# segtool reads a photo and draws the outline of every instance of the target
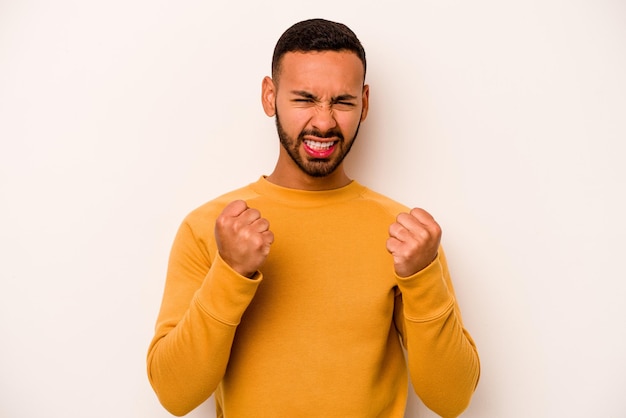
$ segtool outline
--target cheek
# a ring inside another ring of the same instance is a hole
[[[281,111],[279,114],[281,123],[285,131],[296,138],[303,130],[307,128],[312,117],[311,114],[311,110],[303,109],[288,109],[285,111]]]
[[[353,134],[359,124],[361,119],[360,114],[356,113],[348,113],[344,114],[338,114],[335,118],[342,131],[344,135]]]

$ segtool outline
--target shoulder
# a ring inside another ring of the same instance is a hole
[[[366,187],[363,187],[361,194],[362,199],[368,202],[373,205],[377,206],[388,214],[394,217],[402,212],[406,212],[410,210],[407,206],[383,194],[370,189]]]
[[[258,193],[253,190],[252,185],[248,185],[238,189],[225,193],[211,200],[192,210],[185,218],[184,222],[193,227],[199,223],[205,224],[208,222],[213,222],[230,202],[237,200],[243,200],[247,201],[258,197]]]

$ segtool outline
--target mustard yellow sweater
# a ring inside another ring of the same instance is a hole
[[[389,227],[398,213],[407,208],[354,182],[340,189],[315,192],[282,188],[263,179],[208,203],[189,214],[179,229],[172,248],[162,304],[148,358],[148,377],[162,404],[174,415],[185,415],[215,393],[218,418],[291,418],[314,417],[335,418],[403,417],[407,396],[407,370],[402,343],[406,349],[413,387],[427,406],[443,417],[457,416],[467,407],[479,377],[479,361],[473,341],[463,326],[442,250],[432,264],[412,277],[396,278],[391,255],[385,250]],[[236,274],[217,254],[213,224],[225,205],[236,199],[242,199],[268,219],[275,238],[268,259],[253,280]]]

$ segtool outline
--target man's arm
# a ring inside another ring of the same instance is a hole
[[[217,245],[217,254],[210,254],[209,243],[214,237],[194,234],[194,226],[200,222],[187,220],[179,229],[171,251],[165,289],[155,333],[148,352],[148,373],[151,384],[164,407],[174,415],[184,415],[205,401],[213,392],[223,377],[228,361],[237,325],[255,294],[262,277],[257,269],[267,256],[273,237],[269,231],[269,225],[256,211],[250,210],[244,202],[237,201],[228,205],[215,221],[215,241]],[[225,261],[222,255],[226,256],[230,262]]]
[[[440,246],[441,230],[432,217],[422,209],[414,209],[409,213],[401,214],[390,228],[390,237],[386,246],[394,258],[394,265],[401,294],[397,298],[395,320],[408,353],[409,368],[414,389],[426,406],[443,417],[457,417],[468,406],[478,381],[480,370],[479,360],[475,345],[469,334],[464,328],[444,254]]]

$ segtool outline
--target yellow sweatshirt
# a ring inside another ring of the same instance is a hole
[[[305,191],[282,188],[264,179],[225,195],[191,212],[182,223],[172,247],[162,305],[147,360],[149,379],[162,404],[174,415],[185,415],[215,393],[218,418],[293,418],[314,417],[335,418],[403,417],[407,398],[407,370],[402,343],[406,348],[413,387],[427,406],[443,417],[458,416],[468,405],[479,377],[479,359],[473,342],[463,325],[442,250],[432,264],[412,277],[402,278],[395,276],[392,257],[385,249],[389,226],[405,207],[354,182],[345,187],[328,191]],[[268,259],[251,280],[236,273],[219,257],[214,237],[214,222],[226,204],[241,198],[267,218],[275,237]]]

